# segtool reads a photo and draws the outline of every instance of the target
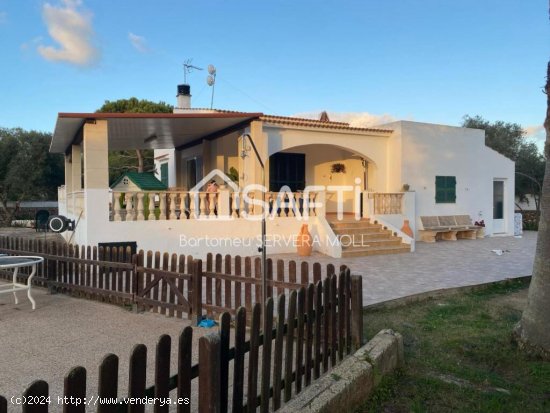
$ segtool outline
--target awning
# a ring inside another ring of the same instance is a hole
[[[162,113],[59,113],[50,149],[54,153],[64,153],[74,141],[78,141],[83,125],[87,122],[92,122],[105,119],[108,123],[108,140],[109,150],[146,149],[169,149],[181,147],[194,142],[230,133],[243,128],[251,121],[260,117],[263,113],[225,112],[203,113],[168,114]]]

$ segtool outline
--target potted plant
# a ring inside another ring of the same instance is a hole
[[[484,238],[484,233],[485,223],[483,219],[482,220],[476,221],[474,223],[475,226],[478,227],[477,236],[477,238]]]
[[[346,173],[346,168],[344,164],[342,163],[335,163],[331,165],[331,173]]]
[[[410,185],[405,183],[405,185],[404,183],[402,187],[403,191],[404,192],[408,192],[410,188]]]

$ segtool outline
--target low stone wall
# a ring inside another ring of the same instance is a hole
[[[403,339],[400,334],[388,329],[380,332],[354,354],[312,384],[279,410],[279,412],[290,413],[298,412],[325,413],[353,411],[367,400],[383,376],[402,366],[404,361]]]

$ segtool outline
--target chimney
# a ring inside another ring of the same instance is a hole
[[[190,109],[191,107],[191,102],[190,85],[186,84],[182,84],[177,86],[177,109]]]

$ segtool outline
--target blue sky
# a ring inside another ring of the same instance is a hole
[[[250,1],[160,0],[156,1],[104,0],[0,0],[0,126],[52,131],[58,112],[94,112],[105,100],[132,97],[175,103],[176,84],[183,83],[182,61],[192,58],[194,64],[203,67],[213,62],[219,70],[214,107],[282,115],[313,114],[326,109],[334,118],[367,124],[395,118],[458,125],[465,114],[479,114],[490,120],[518,122],[534,136],[543,137],[541,127],[545,112],[545,96],[541,92],[550,51],[550,30],[547,0],[396,0],[330,1],[288,0]],[[210,103],[210,90],[205,83],[206,72],[197,72],[190,74],[194,107],[207,107]]]

